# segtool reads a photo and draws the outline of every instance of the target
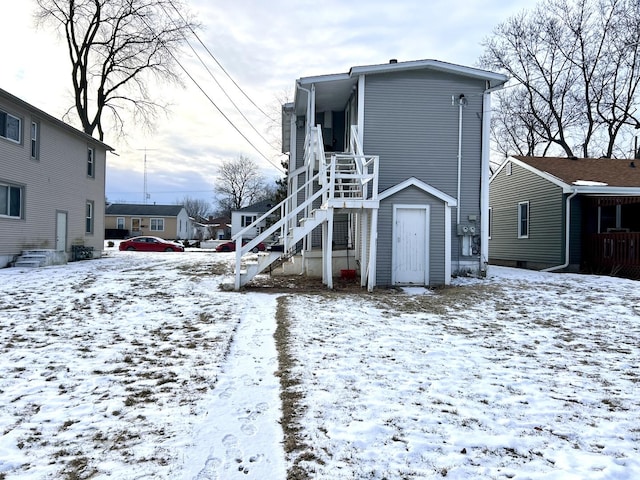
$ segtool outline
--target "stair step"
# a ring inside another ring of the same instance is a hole
[[[65,252],[61,252],[50,249],[33,249],[29,250],[23,250],[21,254],[12,265],[16,267],[34,268],[55,265],[67,264],[67,257]]]
[[[19,259],[14,263],[14,267],[35,268],[41,267],[43,263],[42,261],[37,259],[33,260],[25,259]]]

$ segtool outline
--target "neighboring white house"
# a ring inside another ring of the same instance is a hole
[[[14,96],[0,88],[0,267],[8,266],[25,250],[46,250],[62,262],[73,258],[74,247],[83,247],[87,253],[84,257],[100,257],[104,244],[104,225],[106,152],[112,148]]]
[[[262,220],[262,221],[252,225],[256,220],[274,207],[274,203],[269,200],[265,200],[256,203],[236,211],[232,211],[231,225],[232,223],[231,232],[232,236],[236,234],[245,228],[251,225],[251,228],[244,233],[245,238],[253,238],[262,232],[266,225],[266,220]]]

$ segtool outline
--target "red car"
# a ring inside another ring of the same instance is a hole
[[[229,242],[223,243],[217,246],[216,249],[217,252],[230,252],[235,251],[236,245],[234,240]],[[260,243],[252,249],[252,252],[256,253],[259,251],[265,251],[266,247],[264,243]],[[243,240],[243,246],[247,244],[251,240]]]
[[[139,237],[135,237],[122,241],[119,246],[119,251],[136,251],[159,252],[170,252],[168,251],[184,252],[184,247],[176,243],[162,239],[158,237],[148,236],[141,236]]]

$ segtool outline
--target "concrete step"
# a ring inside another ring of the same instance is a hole
[[[66,253],[48,249],[32,249],[30,250],[23,250],[21,254],[14,263],[14,267],[32,268],[36,268],[53,265],[61,265],[67,263],[67,257]]]
[[[36,259],[26,259],[20,258],[14,263],[14,267],[23,268],[38,268],[44,266],[44,261],[46,260]]]

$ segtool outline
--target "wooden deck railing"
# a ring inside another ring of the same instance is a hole
[[[591,234],[586,237],[583,245],[584,249],[584,258],[588,268],[595,270],[606,268],[617,268],[640,267],[640,232],[634,232],[632,233],[619,233]]]

